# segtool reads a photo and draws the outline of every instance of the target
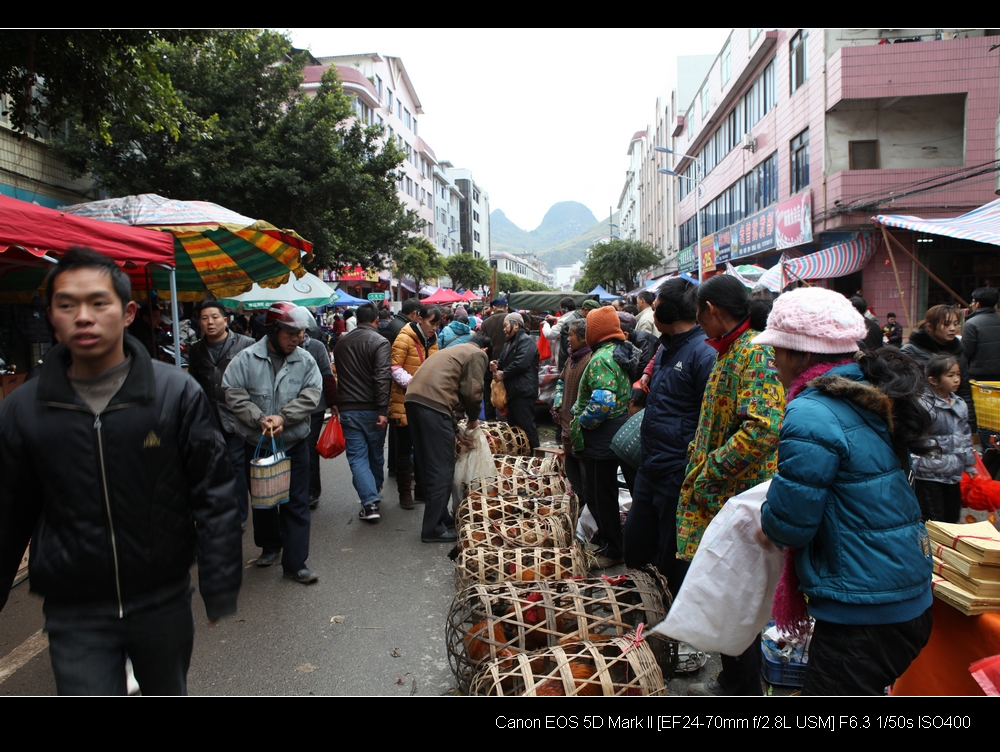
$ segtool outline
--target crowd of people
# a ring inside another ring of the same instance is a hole
[[[753,300],[738,278],[719,274],[697,285],[677,278],[638,296],[634,307],[563,298],[558,311],[539,319],[495,299],[482,311],[440,308],[408,298],[395,315],[367,303],[334,322],[334,342],[318,336],[315,314],[288,302],[273,303],[260,320],[233,318],[219,302],[205,302],[195,313],[202,337],[189,351],[190,377],[156,360],[148,343],[127,333],[139,316],[125,275],[103,256],[80,248],[64,256],[49,274],[47,312],[57,340],[42,369],[0,405],[0,584],[5,598],[28,539],[32,537],[31,589],[43,595],[57,689],[65,694],[122,692],[126,651],[145,693],[184,693],[193,636],[188,564],[197,555],[200,586],[210,621],[234,613],[241,574],[240,530],[251,518],[259,568],[280,564],[285,578],[308,586],[321,576],[308,567],[311,515],[323,495],[317,442],[327,411],[342,429],[361,521],[378,523],[387,463],[404,511],[423,505],[422,542],[456,541],[450,500],[455,464],[453,445],[461,416],[471,431],[482,417],[503,419],[523,429],[533,450],[540,445],[536,416],[541,349],[559,371],[552,413],[570,484],[598,525],[591,544],[596,568],[655,566],[677,596],[708,526],[730,498],[770,479],[761,517],[760,545],[782,547],[786,563],[774,611],[780,622],[801,623],[807,612],[816,622],[805,694],[879,693],[906,668],[927,641],[931,626],[930,562],[923,520],[957,521],[961,473],[975,474],[968,379],[1000,380],[1000,318],[996,288],[977,288],[964,328],[958,308],[934,305],[906,341],[893,313],[881,327],[861,300],[813,286],[789,291],[771,301]],[[280,450],[290,462],[287,503],[249,509],[250,462]],[[738,656],[722,656],[722,674],[690,689],[707,695],[760,693],[758,642]],[[38,465],[57,444],[75,466],[73,476],[54,475]],[[619,511],[619,469],[633,500],[623,528]],[[623,454],[620,439],[626,434],[638,440],[638,454]],[[160,624],[171,624],[171,644],[161,648]],[[149,312],[136,331],[144,334],[155,314]],[[864,670],[845,672],[845,661]],[[980,430],[984,448],[992,432]],[[494,407],[494,390],[506,396]]]

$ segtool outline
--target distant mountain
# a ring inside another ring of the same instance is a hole
[[[586,249],[599,237],[608,234],[608,221],[599,222],[590,210],[579,202],[567,201],[554,204],[546,213],[541,223],[536,229],[529,232],[518,227],[498,208],[490,214],[491,247],[494,252],[521,253],[534,253],[552,269],[556,266],[570,264],[584,257]]]

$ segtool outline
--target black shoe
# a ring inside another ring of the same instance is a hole
[[[279,561],[281,557],[281,551],[280,549],[276,551],[266,552],[262,552],[256,561],[257,567],[267,567],[271,566]]]
[[[451,530],[447,530],[444,534],[428,537],[421,537],[422,542],[429,543],[454,543],[458,538],[457,534]]]
[[[315,497],[310,497],[309,502],[309,507],[311,511],[317,509],[320,503],[319,496]]]
[[[303,568],[295,572],[287,570],[283,572],[283,578],[291,579],[303,584],[310,584],[318,581],[319,577],[316,573],[307,568]]]

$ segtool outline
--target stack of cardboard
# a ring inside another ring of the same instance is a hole
[[[934,574],[932,580],[934,595],[968,616],[991,612],[1000,612],[1000,533],[988,522],[969,524],[952,524],[930,521],[925,524],[933,546]]]

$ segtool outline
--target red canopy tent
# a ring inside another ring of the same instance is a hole
[[[448,304],[458,302],[463,302],[466,300],[463,296],[448,288],[440,288],[434,293],[420,302],[430,304]]]
[[[76,245],[91,248],[115,260],[129,275],[134,289],[146,289],[145,267],[151,263],[175,267],[173,237],[166,233],[83,218],[23,201],[0,195],[0,300],[8,302],[29,302],[38,290],[55,258]]]

